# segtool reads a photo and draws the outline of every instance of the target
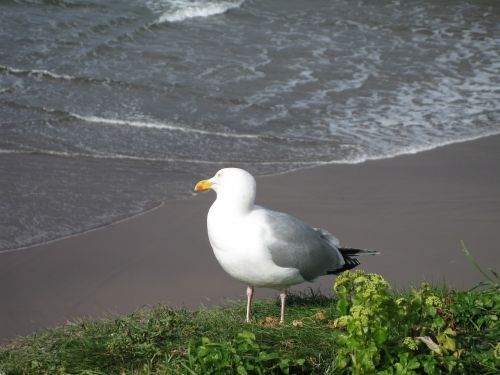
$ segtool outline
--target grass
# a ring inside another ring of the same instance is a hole
[[[0,370],[7,374],[44,373],[101,374],[146,374],[150,373],[167,374],[187,373],[182,364],[186,362],[189,343],[206,337],[215,342],[229,341],[243,331],[250,331],[255,334],[257,342],[278,352],[298,358],[306,358],[319,369],[323,367],[323,358],[331,358],[334,354],[334,330],[328,326],[328,318],[334,318],[333,300],[317,294],[291,296],[287,313],[289,324],[280,327],[275,316],[279,311],[278,301],[268,300],[258,300],[254,302],[255,324],[244,324],[245,308],[244,303],[234,303],[217,309],[196,311],[176,310],[160,305],[142,309],[130,315],[104,320],[89,320],[71,323],[58,328],[44,331],[28,337],[18,339],[0,351]],[[318,319],[314,315],[321,311],[326,311],[326,318]],[[293,325],[294,320],[302,322],[300,328]]]
[[[420,289],[392,292],[381,276],[361,272],[347,273],[338,278],[335,286],[338,297],[329,297],[313,292],[291,295],[288,300],[287,321],[285,325],[278,325],[279,300],[255,300],[254,305],[254,323],[244,324],[245,304],[240,302],[213,309],[203,309],[198,311],[176,310],[161,305],[145,308],[129,315],[100,320],[78,321],[18,339],[0,349],[0,374],[196,374],[297,373],[338,374],[433,374],[448,373],[471,374],[500,374],[500,291],[497,274],[491,271],[479,289],[468,291],[455,291],[444,288],[432,288],[425,284]]]

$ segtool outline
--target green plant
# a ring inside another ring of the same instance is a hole
[[[188,365],[184,364],[184,366],[191,374],[237,374],[241,375],[252,374],[261,374],[278,373],[289,374],[292,369],[296,371],[300,370],[304,367],[305,359],[294,359],[286,356],[282,356],[276,352],[268,352],[256,342],[256,336],[251,332],[247,331],[243,331],[233,340],[226,342],[214,343],[204,336],[200,341],[193,342],[189,345],[188,358]]]
[[[484,277],[483,281],[469,291],[453,291],[448,297],[450,301],[450,308],[458,333],[457,337],[463,348],[466,348],[465,354],[462,358],[465,368],[475,369],[481,373],[494,374],[500,373],[500,281],[498,273],[489,268],[489,273],[483,270],[462,242],[463,252]]]
[[[336,369],[343,373],[362,374],[417,374],[416,370],[430,374],[436,374],[442,371],[461,371],[461,365],[458,360],[462,352],[457,348],[451,313],[447,310],[441,297],[436,294],[427,283],[423,283],[420,290],[412,289],[407,297],[393,298],[389,284],[378,274],[368,274],[360,270],[353,273],[346,272],[337,278],[334,288],[338,296],[337,307],[341,315],[335,322],[335,326],[345,332],[337,339],[340,347],[335,363]]]
[[[339,336],[340,349],[337,358],[337,368],[341,370],[345,369],[355,374],[363,374],[376,371],[381,359],[381,352],[379,348],[387,341],[389,325],[386,320],[391,318],[391,312],[395,310],[395,304],[389,294],[389,286],[380,275],[372,274],[365,274],[362,270],[354,273],[345,272],[337,278],[334,287],[338,297],[337,307],[341,315],[334,324],[339,328],[345,329],[346,334]]]
[[[380,375],[399,374],[409,374],[474,373],[495,374],[500,373],[500,328],[498,323],[500,315],[500,287],[498,274],[490,269],[488,274],[481,268],[462,242],[463,252],[485,278],[478,286],[466,292],[436,290],[426,283],[422,283],[420,290],[412,289],[403,296],[396,297],[391,291],[389,284],[379,275],[359,271],[352,273],[347,272],[338,277],[334,285],[334,289],[338,296],[337,309],[341,316],[335,320],[334,326],[343,331],[337,341],[339,348],[337,357],[334,362],[336,370],[341,373],[364,374],[376,373]]]

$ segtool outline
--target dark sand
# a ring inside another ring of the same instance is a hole
[[[461,252],[460,240],[464,240],[481,265],[500,270],[500,135],[475,141],[457,144],[418,154],[354,165],[333,165],[258,179],[258,203],[274,209],[289,212],[316,226],[323,227],[338,236],[345,245],[381,250],[381,256],[362,258],[364,269],[382,274],[397,287],[417,285],[424,279],[461,288],[471,287],[481,280],[481,276]],[[174,306],[196,307],[221,303],[226,299],[243,298],[245,287],[225,274],[216,262],[208,242],[205,225],[207,211],[215,195],[211,192],[186,200],[168,202],[160,208],[141,216],[95,231],[19,251],[0,253],[0,342],[41,328],[54,326],[79,317],[101,317],[116,313],[127,313],[147,304],[165,303]],[[334,278],[323,277],[313,284],[303,285],[328,291]],[[274,290],[258,289],[257,297],[275,295]]]

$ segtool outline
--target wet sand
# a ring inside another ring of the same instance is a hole
[[[500,135],[479,140],[457,144],[418,154],[354,165],[330,165],[277,176],[258,178],[257,204],[294,214],[312,225],[327,229],[339,237],[343,245],[380,250],[382,254],[376,257],[363,257],[362,266],[366,271],[381,273],[397,288],[419,284],[423,279],[460,288],[471,287],[481,280],[481,276],[461,252],[460,240],[464,241],[480,264],[500,271]],[[208,242],[205,223],[207,211],[214,198],[214,193],[210,192],[185,200],[166,202],[163,206],[144,215],[91,232],[23,250],[0,253],[0,342],[44,328],[62,324],[67,320],[84,317],[101,317],[118,313],[129,313],[144,305],[161,303],[192,308],[223,303],[227,299],[243,299],[245,286],[227,276],[215,260]],[[312,284],[307,284],[295,289],[314,287],[327,292],[335,278],[325,276]],[[259,289],[256,297],[275,296],[276,291]]]

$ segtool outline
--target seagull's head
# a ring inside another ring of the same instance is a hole
[[[214,190],[217,194],[218,198],[234,200],[247,203],[248,204],[253,204],[255,198],[256,184],[254,177],[248,172],[242,169],[236,168],[225,168],[218,171],[212,178],[198,182],[195,187],[195,191],[199,191]]]

